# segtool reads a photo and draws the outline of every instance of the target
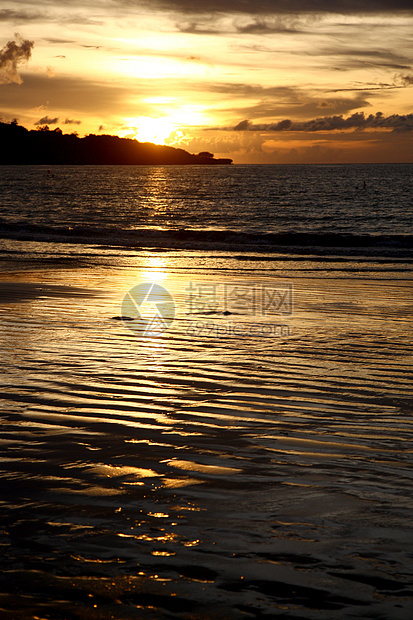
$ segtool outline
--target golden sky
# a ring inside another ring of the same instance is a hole
[[[413,90],[413,10],[411,0],[340,0],[332,1],[276,0],[66,0],[2,0],[0,11],[0,120],[16,119],[27,128],[48,124],[50,128],[60,127],[64,133],[115,134],[180,147],[195,153],[206,150],[242,163],[413,162]]]

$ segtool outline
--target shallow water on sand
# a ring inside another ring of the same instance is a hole
[[[411,344],[413,298],[410,277],[399,265],[396,278],[388,264],[347,262],[308,264],[261,256],[251,269],[251,259],[216,253],[108,252],[86,266],[41,268],[3,274],[0,284],[0,334],[4,364],[0,451],[2,567],[0,609],[3,618],[276,618],[409,618],[412,613],[412,370]],[[175,299],[176,315],[170,330],[145,337],[136,325],[116,320],[124,294],[141,280],[161,284]],[[240,302],[224,314],[223,296],[236,285],[246,293],[278,290],[290,283],[293,305],[247,306]],[[188,287],[192,281],[201,293],[195,305],[189,304]]]

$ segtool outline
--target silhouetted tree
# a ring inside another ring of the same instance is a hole
[[[90,134],[80,139],[76,132],[69,134],[63,134],[60,128],[50,130],[48,125],[41,125],[30,131],[16,123],[0,123],[0,164],[43,164],[47,165],[60,164],[85,164],[154,165],[225,164],[233,163],[231,159],[215,159],[212,153],[204,152],[194,155],[182,149],[148,143],[141,143],[133,139],[120,138],[119,136]]]

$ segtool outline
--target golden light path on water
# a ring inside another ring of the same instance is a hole
[[[372,278],[369,273],[348,276],[352,261],[343,258],[343,272],[329,272],[320,259],[312,277],[279,258],[248,263],[222,253],[106,249],[95,265],[20,271],[2,275],[0,317],[4,369],[1,453],[2,508],[8,513],[2,533],[4,605],[15,604],[27,616],[41,603],[45,615],[58,606],[63,615],[75,601],[74,617],[193,617],[272,617],[286,611],[310,618],[379,617],[406,618],[411,606],[409,575],[411,533],[407,516],[412,507],[411,462],[412,385],[411,328],[412,289],[409,279]],[[176,315],[170,329],[147,338],[135,321],[119,321],[124,294],[141,282],[161,285],[174,298]],[[281,290],[292,283],[293,306],[283,315],[275,301],[266,308],[241,304],[264,290]],[[243,290],[237,307],[224,304],[235,286]]]

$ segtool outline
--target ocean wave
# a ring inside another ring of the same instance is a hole
[[[329,255],[381,255],[407,257],[413,256],[413,235],[403,234],[388,235],[350,234],[323,232],[300,232],[294,231],[275,233],[270,233],[251,231],[238,231],[230,229],[202,229],[178,228],[162,229],[148,228],[128,229],[113,227],[80,225],[76,226],[49,226],[22,222],[12,223],[0,220],[0,237],[19,240],[99,245],[180,249],[195,249],[270,253],[275,252]]]

